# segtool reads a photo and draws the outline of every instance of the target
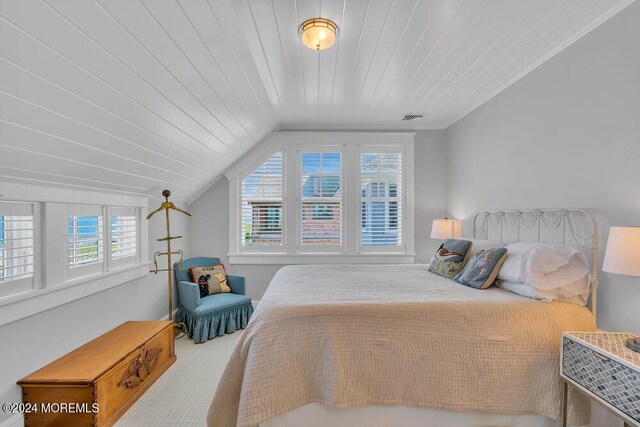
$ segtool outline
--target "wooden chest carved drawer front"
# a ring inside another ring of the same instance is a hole
[[[599,333],[564,333],[562,339],[562,352],[561,375],[586,393],[595,397],[623,418],[630,424],[639,425],[640,421],[640,355],[627,350],[624,344],[628,334],[612,333]]]
[[[25,425],[105,426],[112,425],[168,368],[176,359],[174,346],[172,321],[127,322],[57,360],[19,381],[23,389],[24,402],[39,405],[64,404],[73,404],[72,409],[33,412],[25,415]]]

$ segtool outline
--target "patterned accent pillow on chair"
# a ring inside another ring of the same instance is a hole
[[[457,283],[477,289],[485,289],[491,286],[494,282],[499,272],[502,265],[508,256],[506,248],[481,249],[468,263],[463,270],[456,276],[452,279]]]
[[[227,283],[225,269],[223,264],[218,264],[218,265],[206,267],[190,267],[189,272],[192,282],[198,284],[201,298],[210,295],[220,293],[229,293],[231,290]]]
[[[470,252],[472,242],[460,239],[448,239],[443,242],[434,255],[427,269],[428,271],[447,278],[451,279],[457,275],[463,268]]]

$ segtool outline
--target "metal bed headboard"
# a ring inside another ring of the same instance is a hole
[[[480,212],[476,213],[473,219],[473,239],[489,239],[489,229],[492,225],[500,234],[500,241],[503,241],[505,228],[516,232],[517,242],[521,241],[521,231],[532,230],[537,234],[537,242],[541,243],[542,230],[562,231],[562,244],[567,244],[567,236],[570,236],[574,244],[578,247],[591,250],[591,311],[596,317],[598,276],[599,237],[597,220],[593,214],[586,209],[566,208],[558,209],[530,209],[496,210]],[[591,229],[589,235],[585,236],[578,233],[576,219],[581,218]]]

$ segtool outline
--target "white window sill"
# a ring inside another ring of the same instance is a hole
[[[33,290],[5,297],[0,299],[0,326],[56,307],[93,294],[134,280],[149,274],[149,262],[143,262],[102,273],[95,274],[71,280],[59,285],[50,285],[46,288]]]
[[[271,253],[237,253],[235,254],[228,254],[229,260],[229,264],[259,265],[269,264],[273,265],[314,264],[408,264],[415,263],[415,254],[395,253],[371,253],[355,255],[335,254],[293,254]]]

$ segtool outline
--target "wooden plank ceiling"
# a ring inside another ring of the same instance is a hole
[[[629,0],[94,0],[1,0],[0,5],[0,180],[15,180],[135,194],[150,194],[168,186],[177,196],[190,199],[274,128],[321,128],[414,129],[447,127],[633,1]],[[340,27],[336,46],[319,53],[303,47],[297,34],[299,24],[306,19],[319,16],[331,19]],[[401,122],[406,113],[425,113],[423,121]]]

